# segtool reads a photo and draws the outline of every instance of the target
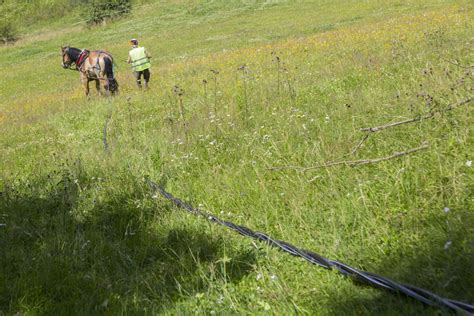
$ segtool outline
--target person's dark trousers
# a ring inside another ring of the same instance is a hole
[[[141,78],[143,74],[144,82],[144,87],[147,88],[148,88],[148,83],[150,79],[150,73],[149,69],[146,69],[142,71],[135,71],[134,74],[136,81],[138,87],[140,88],[142,87],[141,82]]]

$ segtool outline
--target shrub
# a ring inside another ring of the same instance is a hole
[[[0,20],[0,42],[5,44],[17,40],[17,33],[15,28],[11,22],[3,20]]]
[[[131,10],[131,0],[95,0],[90,2],[85,12],[86,22],[90,25],[94,25],[106,22],[107,20],[111,20],[128,14]]]

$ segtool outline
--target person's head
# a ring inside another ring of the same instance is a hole
[[[130,44],[133,46],[138,46],[138,40],[134,38],[133,38],[130,40]]]

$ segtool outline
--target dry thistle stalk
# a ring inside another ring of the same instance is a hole
[[[186,135],[187,137],[187,126],[185,118],[185,110],[183,100],[184,90],[180,87],[177,85],[175,85],[172,90],[173,90],[174,95],[177,97],[179,107],[180,115],[182,120],[183,126]]]
[[[213,73],[214,89],[214,114],[216,117],[217,119],[217,93],[218,79],[219,71],[212,69],[209,70]]]

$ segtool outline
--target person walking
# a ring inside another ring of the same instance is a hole
[[[132,65],[133,72],[138,88],[142,88],[141,78],[143,75],[144,81],[144,86],[147,90],[150,77],[150,69],[151,65],[150,60],[151,57],[144,47],[138,46],[138,39],[131,39],[130,42],[132,48],[129,52],[128,58],[127,62]]]

